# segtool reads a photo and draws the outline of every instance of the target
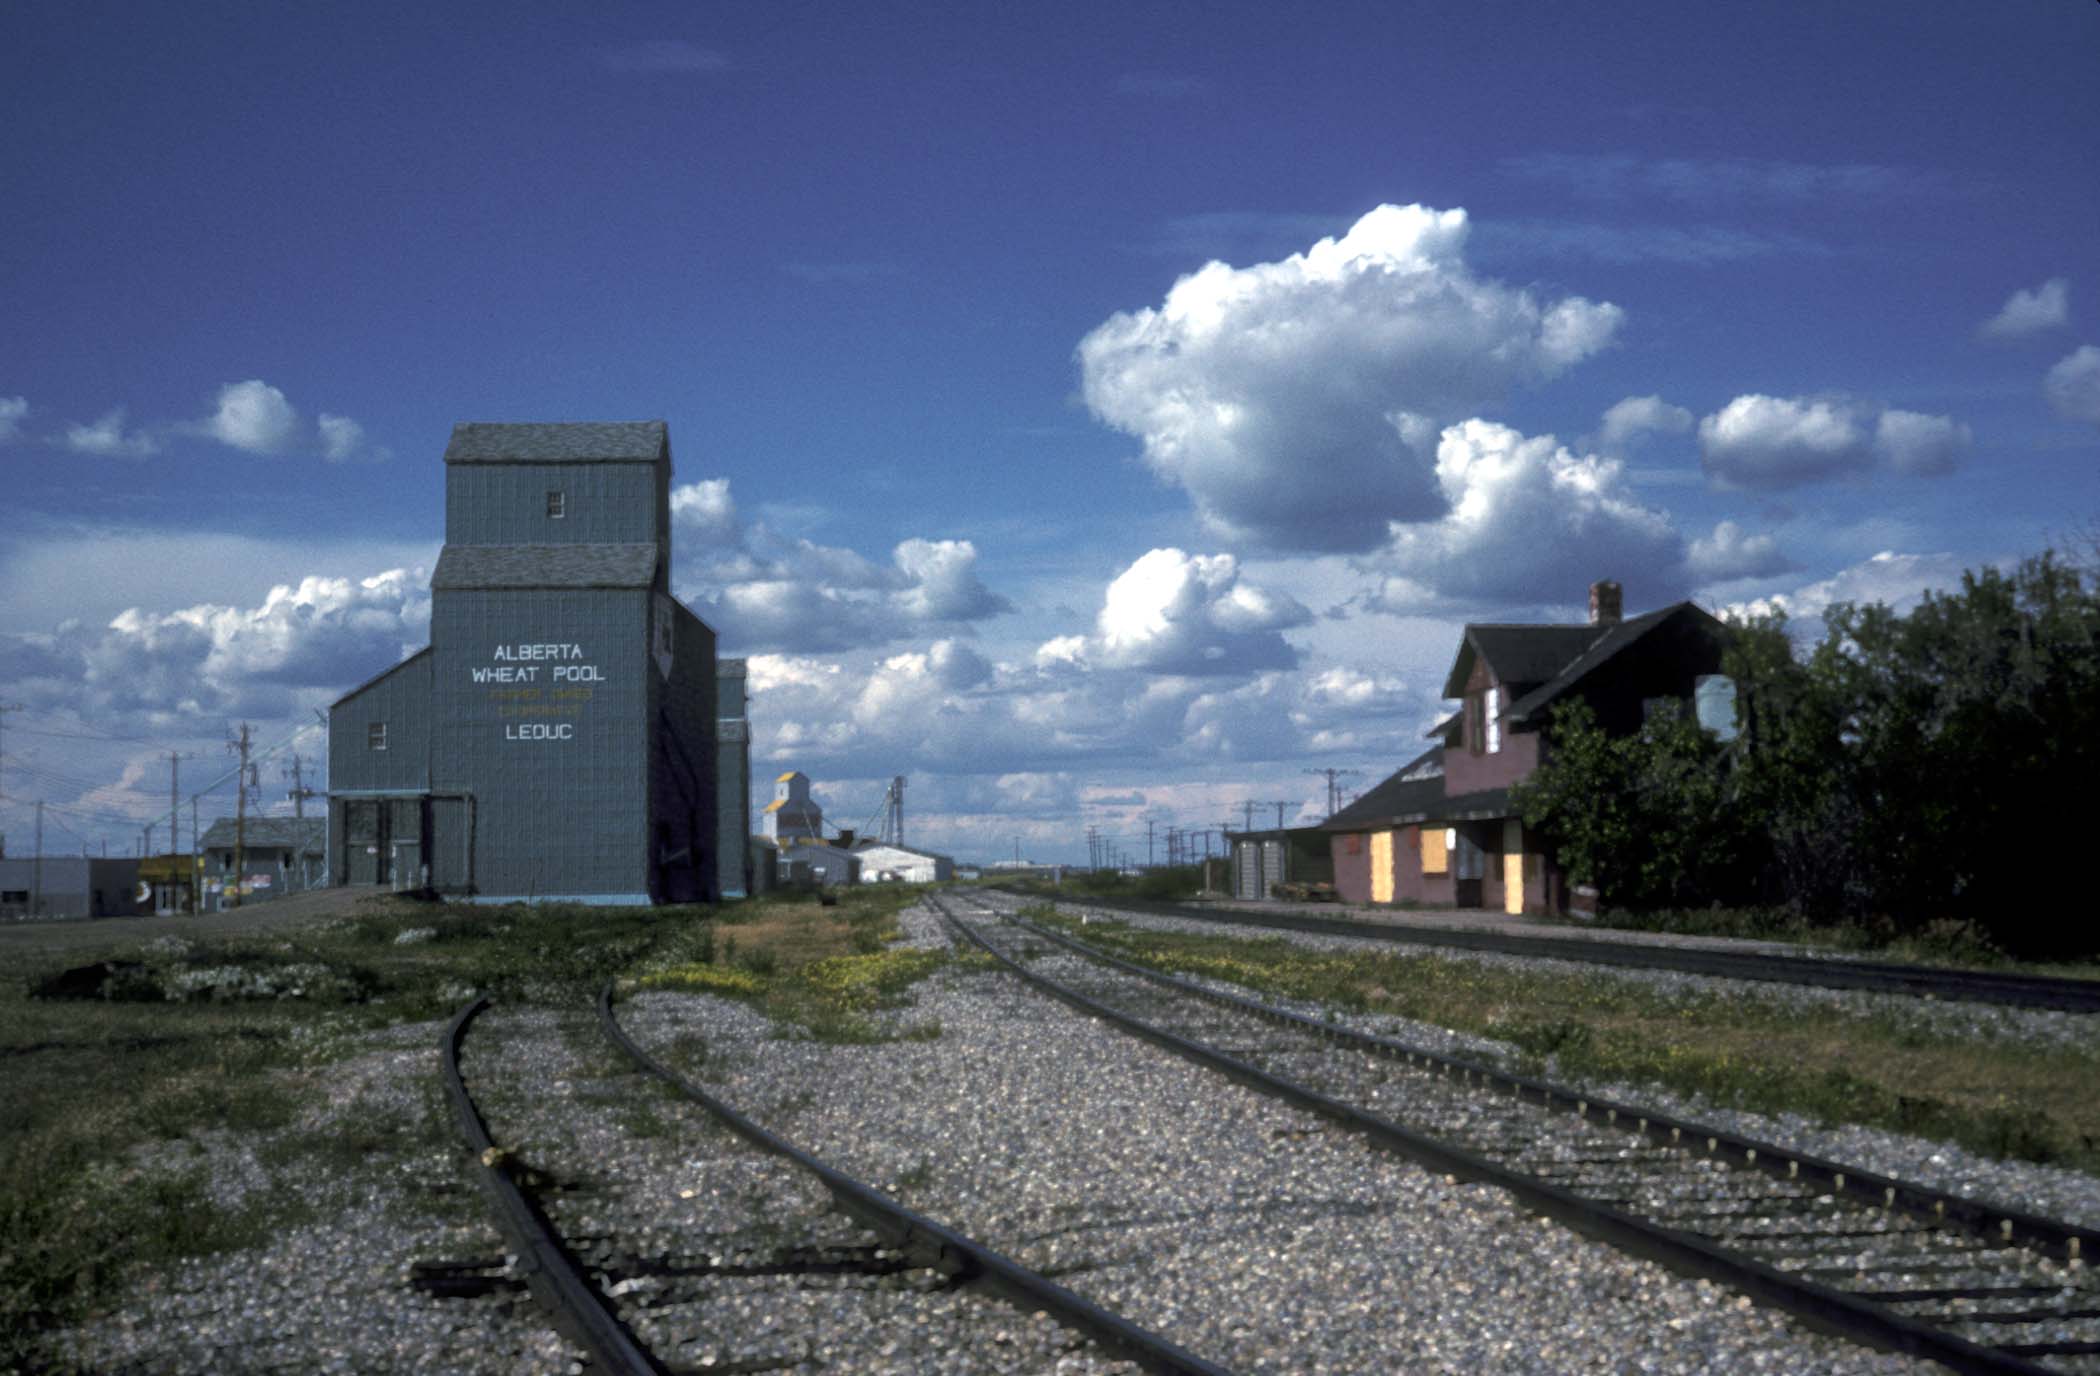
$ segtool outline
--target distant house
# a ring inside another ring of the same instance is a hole
[[[1439,742],[1322,824],[1330,835],[1336,888],[1345,902],[1499,908],[1508,913],[1567,911],[1570,902],[1564,875],[1510,807],[1509,788],[1534,772],[1548,755],[1544,729],[1555,703],[1578,698],[1589,703],[1608,734],[1632,734],[1656,711],[1696,711],[1700,722],[1717,731],[1733,731],[1733,685],[1720,675],[1731,632],[1720,620],[1687,601],[1628,619],[1622,618],[1620,586],[1605,580],[1590,587],[1590,618],[1586,625],[1467,624],[1443,693],[1459,707],[1430,732]]]
[[[128,916],[151,911],[137,896],[140,863],[138,859],[51,855],[0,857],[0,921],[26,919]]]
[[[243,824],[232,818],[221,818],[211,824],[201,840],[206,907],[212,909],[223,907],[237,884],[242,902],[251,902],[322,886],[326,881],[327,818],[248,817]]]
[[[861,861],[848,844],[834,845],[811,837],[790,837],[781,842],[776,863],[781,883],[785,885],[807,882],[828,886],[843,886],[860,882]]]
[[[860,878],[863,883],[890,881],[916,883],[943,882],[955,878],[955,866],[952,857],[885,842],[867,841],[857,845],[855,852],[860,862]]]

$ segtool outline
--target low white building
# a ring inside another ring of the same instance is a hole
[[[869,842],[857,847],[856,855],[860,862],[860,882],[884,882],[932,883],[951,880],[956,876],[952,857],[885,842]]]

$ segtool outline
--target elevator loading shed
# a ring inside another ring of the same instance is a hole
[[[720,896],[715,636],[669,593],[671,455],[663,422],[609,424],[460,424],[446,451],[446,540],[432,582],[431,644],[340,699],[331,709],[329,843],[337,882],[417,887],[488,901],[551,899],[606,903],[710,901]]]

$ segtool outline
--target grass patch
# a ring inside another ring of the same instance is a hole
[[[197,941],[169,935],[111,954],[105,969],[54,984],[68,966],[62,953],[21,960],[0,988],[0,1067],[8,1108],[0,1116],[0,1371],[48,1367],[47,1335],[116,1297],[132,1270],[255,1243],[305,1217],[339,1180],[428,1211],[437,1202],[427,1191],[408,1201],[413,1164],[454,1139],[451,1111],[430,1083],[415,1110],[384,1109],[364,1100],[327,1112],[331,1092],[341,1093],[342,1058],[371,1049],[370,1033],[401,1023],[435,1023],[479,990],[508,1001],[583,1005],[608,978],[712,925],[708,909],[603,909],[559,905],[482,908],[381,901],[329,925]],[[197,1162],[211,1160],[208,1142],[224,1136],[250,1144],[269,1184],[230,1204],[217,1201]],[[65,996],[33,997],[43,987]]]
[[[1912,1019],[1802,1009],[1755,998],[1709,994],[1671,995],[1607,975],[1560,975],[1508,969],[1427,954],[1323,951],[1295,946],[1284,939],[1158,932],[1097,920],[1084,927],[1039,908],[1029,914],[1138,963],[1356,1012],[1387,1013],[1514,1043],[1526,1071],[1658,1085],[1720,1106],[1764,1113],[1796,1112],[1823,1122],[1859,1124],[1952,1141],[1985,1155],[2057,1165],[2100,1175],[2100,1102],[2089,1091],[2100,1069],[2100,1049],[1954,1036],[1920,1028]]]
[[[746,999],[775,1022],[819,1041],[858,1043],[938,1037],[938,1023],[893,1027],[870,1015],[909,1005],[909,988],[949,962],[946,951],[898,948],[897,912],[915,898],[913,891],[882,889],[867,893],[855,891],[833,907],[806,899],[784,899],[746,906],[733,928],[699,930],[678,941],[636,981],[644,988],[684,989]]]

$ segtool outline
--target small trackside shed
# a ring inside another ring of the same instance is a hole
[[[335,881],[420,888],[487,901],[554,899],[610,903],[713,901],[721,895],[716,638],[669,590],[671,454],[663,422],[603,424],[461,424],[446,449],[446,541],[432,579],[431,644],[340,699],[331,709],[329,843]]]
[[[1230,891],[1236,900],[1265,900],[1274,897],[1275,884],[1333,882],[1334,870],[1328,833],[1322,825],[1225,834],[1230,852]]]

